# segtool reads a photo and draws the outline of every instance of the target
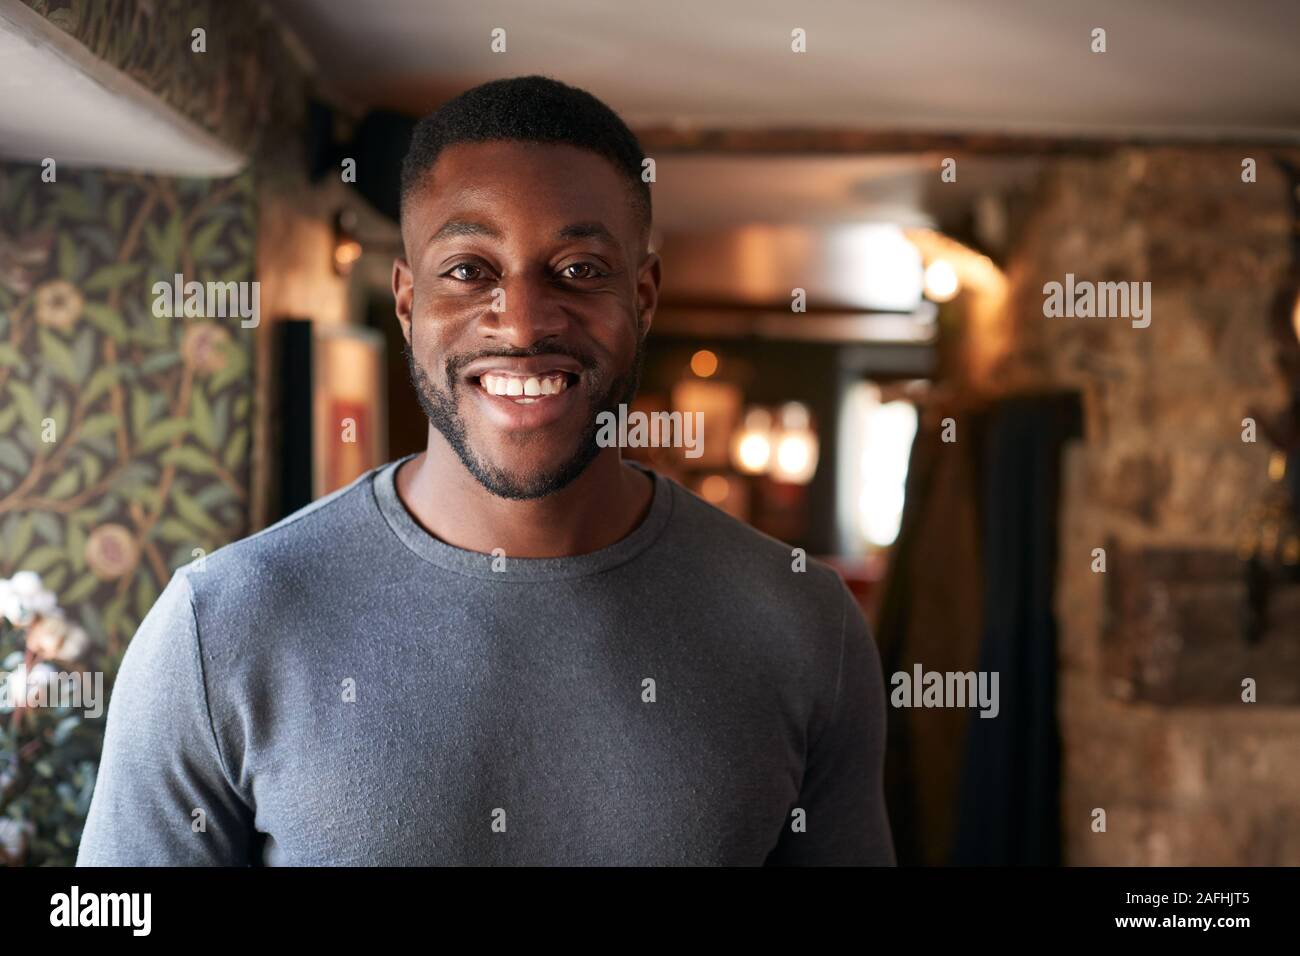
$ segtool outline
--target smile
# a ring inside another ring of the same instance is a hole
[[[533,375],[526,375],[500,371],[487,371],[478,376],[478,385],[481,390],[492,396],[507,398],[521,405],[540,402],[562,393],[569,387],[571,378],[577,379],[572,373],[557,371]]]

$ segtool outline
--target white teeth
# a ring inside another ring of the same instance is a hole
[[[545,396],[558,394],[567,388],[568,382],[566,377],[559,373],[550,375],[522,377],[496,373],[485,373],[480,376],[480,386],[491,395],[515,398],[518,404],[527,404]]]

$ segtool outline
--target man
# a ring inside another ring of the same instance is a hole
[[[265,530],[178,571],[129,646],[110,707],[105,752],[78,860],[83,864],[893,864],[881,783],[885,702],[879,660],[860,611],[835,573],[738,522],[596,441],[597,415],[631,401],[660,284],[660,260],[648,250],[650,203],[638,142],[617,116],[589,94],[537,76],[487,83],[459,97],[419,123],[402,171],[404,258],[394,262],[393,289],[413,383],[430,423],[427,451],[380,468]]]

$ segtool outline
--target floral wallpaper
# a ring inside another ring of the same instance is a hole
[[[152,286],[181,273],[186,281],[249,283],[254,277],[255,207],[251,175],[216,181],[167,179],[130,174],[59,169],[57,183],[42,183],[39,166],[0,164],[0,581],[22,581],[51,594],[71,628],[86,635],[79,666],[104,672],[108,687],[127,643],[175,568],[247,533],[252,328],[243,328],[238,317],[158,317]],[[0,863],[72,863],[93,780],[104,722],[66,713],[43,716],[0,708]],[[0,678],[41,656],[40,647],[64,647],[51,656],[68,655],[63,631],[37,639],[7,628],[0,612]]]

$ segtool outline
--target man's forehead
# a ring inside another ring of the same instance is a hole
[[[458,143],[444,149],[426,175],[408,208],[426,236],[432,230],[443,235],[491,234],[474,228],[475,223],[498,235],[523,218],[553,232],[588,223],[600,226],[607,236],[634,225],[628,186],[610,162],[594,152],[566,145],[507,141],[490,141],[477,143]]]

